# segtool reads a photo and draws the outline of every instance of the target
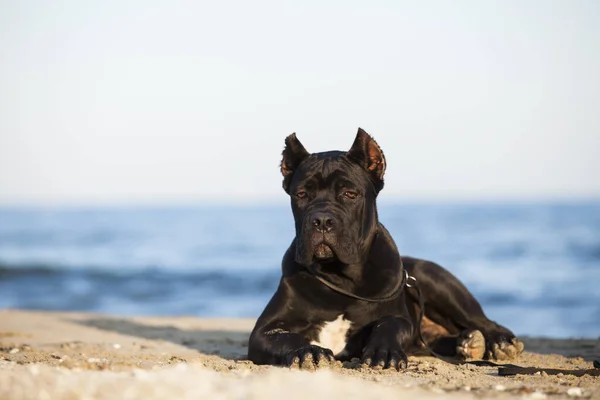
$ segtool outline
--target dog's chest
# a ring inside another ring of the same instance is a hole
[[[351,321],[344,319],[343,315],[339,315],[335,320],[326,322],[322,327],[317,336],[317,340],[313,340],[311,344],[330,349],[336,355],[340,354],[345,348],[347,341],[347,335],[351,325]]]

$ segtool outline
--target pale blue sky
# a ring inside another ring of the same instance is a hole
[[[388,158],[384,199],[429,200],[527,199],[600,196],[600,1],[295,1],[156,2],[152,1],[0,1],[0,204],[190,203],[204,201],[232,201],[285,200],[278,169],[284,136],[295,131],[309,151],[349,148],[359,125],[374,135]]]

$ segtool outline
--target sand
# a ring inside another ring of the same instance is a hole
[[[407,371],[376,370],[364,368],[357,363],[341,364],[312,372],[298,371],[280,367],[258,366],[246,361],[247,341],[254,319],[204,319],[193,317],[118,317],[98,314],[4,310],[0,312],[0,399],[198,399],[277,399],[346,398],[464,398],[491,397],[500,399],[517,398],[600,398],[600,377],[542,374],[510,377],[499,377],[495,368],[448,364],[430,357],[410,357]],[[543,339],[525,337],[526,352],[516,361],[519,365],[567,369],[591,369],[591,359],[600,359],[600,339]]]

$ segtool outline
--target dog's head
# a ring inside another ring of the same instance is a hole
[[[348,152],[334,151],[310,154],[293,133],[286,138],[281,165],[281,171],[283,175],[283,188],[290,195],[296,230],[296,262],[305,265],[317,262],[339,261],[344,264],[353,264],[362,262],[375,232],[377,225],[376,197],[383,186],[383,180],[386,164],[383,152],[373,138],[363,130],[359,128],[355,141]]]

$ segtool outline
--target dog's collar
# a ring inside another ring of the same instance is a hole
[[[343,289],[327,280],[323,275],[311,267],[307,268],[308,272],[326,286],[334,291],[351,298],[368,302],[377,303],[386,302],[397,298],[405,286],[411,287],[412,286],[406,282],[410,279],[415,279],[411,276],[409,276],[407,271],[402,267],[402,261],[400,261],[403,274],[397,281],[396,286],[392,289],[391,293],[385,296],[376,298],[368,298],[359,296]]]

